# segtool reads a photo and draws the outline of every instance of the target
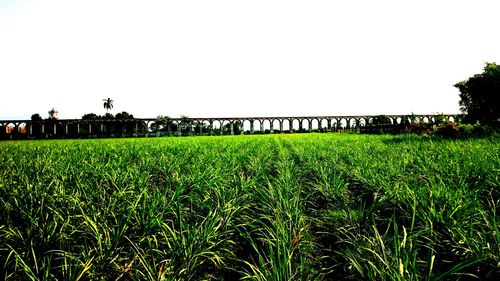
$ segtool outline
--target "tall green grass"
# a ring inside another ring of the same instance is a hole
[[[499,185],[500,158],[498,138],[453,141],[421,136],[377,136],[322,134],[292,135],[134,139],[0,142],[0,278],[8,280],[308,280],[336,279],[345,280],[421,280],[494,279],[500,276]]]

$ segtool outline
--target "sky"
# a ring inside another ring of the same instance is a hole
[[[482,71],[486,62],[500,62],[500,42],[498,16],[500,0],[430,0],[408,1],[399,0],[303,1],[285,0],[211,1],[43,0],[0,0],[0,119],[29,119],[34,112],[46,117],[51,108],[58,109],[60,119],[80,118],[85,113],[105,114],[102,99],[111,98],[114,102],[112,113],[127,111],[136,117],[153,118],[159,115],[199,117],[297,116],[459,113],[459,93],[454,84]]]

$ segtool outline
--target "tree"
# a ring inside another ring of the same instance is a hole
[[[113,107],[113,103],[114,101],[110,98],[106,98],[108,99],[103,99],[104,102],[103,105],[106,110],[107,114]]]
[[[106,113],[105,115],[101,117],[101,119],[106,120],[111,120],[115,119],[114,115],[110,113]]]
[[[159,115],[151,126],[151,130],[155,132],[162,131],[175,131],[177,130],[176,126],[174,129],[173,126],[174,125],[170,117],[168,116]]]
[[[115,117],[115,120],[119,120],[120,122],[114,124],[115,130],[116,131],[123,134],[126,133],[132,133],[134,132],[136,127],[138,128],[139,123],[133,120],[135,119],[133,115],[127,112],[123,111],[121,113],[117,113]]]
[[[37,113],[36,113],[31,116],[32,125],[32,136],[38,136],[41,134],[42,130],[41,131],[43,118]]]
[[[498,124],[500,120],[500,66],[495,63],[489,63],[487,62],[485,67],[483,73],[475,75],[454,85],[459,89],[461,99],[459,103],[461,111],[466,114],[464,121],[469,123],[494,124]]]
[[[57,120],[59,116],[58,115],[59,112],[54,108],[52,108],[49,112],[48,110],[49,119],[53,120]]]
[[[372,118],[374,119],[369,120],[368,124],[363,128],[363,132],[365,133],[376,134],[381,134],[388,133],[392,132],[392,131],[394,127],[393,126],[390,118],[384,115],[379,115]]]
[[[130,119],[134,119],[134,116],[133,115],[128,113],[129,112],[122,111],[124,112],[118,113],[116,114],[115,119],[126,120]]]
[[[192,121],[189,117],[185,115],[181,115],[181,119],[179,125],[181,129],[181,133],[188,134],[191,132],[192,122]]]
[[[238,135],[241,134],[241,121],[236,121],[232,123],[227,123],[223,126],[224,128],[224,132],[230,134],[231,130],[231,126],[233,129],[233,133],[234,135]]]
[[[88,114],[84,114],[81,119],[84,120],[97,120],[101,118],[97,115],[93,113],[86,113]]]
[[[41,114],[36,113],[32,115],[31,118],[32,121],[43,121],[43,118],[39,115]]]

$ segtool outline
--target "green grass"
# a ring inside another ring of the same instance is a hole
[[[500,143],[497,137],[455,141],[423,136],[375,136],[340,134],[306,134],[255,136],[0,142],[0,278],[7,280],[198,280],[448,280],[491,279],[500,278],[500,231],[499,226],[500,182]]]

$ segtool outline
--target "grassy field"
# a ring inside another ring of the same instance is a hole
[[[500,182],[500,143],[498,138],[453,141],[421,136],[375,136],[340,134],[306,134],[255,136],[0,142],[0,280],[239,280],[467,280],[476,277],[486,280],[500,278]]]

